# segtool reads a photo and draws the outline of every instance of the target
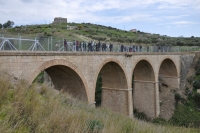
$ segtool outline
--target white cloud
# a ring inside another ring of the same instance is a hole
[[[109,17],[104,17],[103,20],[106,21],[116,23],[134,22],[132,23],[136,22],[141,22],[145,23],[146,22],[150,22],[159,21],[159,18],[156,18],[152,16],[149,14],[130,14],[125,16]]]
[[[189,16],[190,15],[178,15],[174,16],[165,16],[165,19],[171,20],[172,19],[178,19]]]
[[[195,22],[189,21],[176,21],[178,22],[174,22],[171,24],[180,25],[187,25],[200,24]]]
[[[196,25],[200,24],[200,23],[195,22],[191,21],[175,21],[175,22],[161,23],[157,23],[156,25],[160,26],[164,26],[168,28],[171,28],[175,26],[183,27],[187,26]]]
[[[171,26],[167,26],[168,29],[173,28]]]
[[[21,0],[22,2],[29,3],[35,1],[33,0]]]
[[[92,0],[31,0],[0,0],[0,23],[4,23],[8,20],[14,21],[16,25],[35,24],[41,24],[46,22],[48,23],[53,21],[54,17],[66,17],[69,22],[86,22],[102,24],[111,26],[115,24],[123,25],[126,23],[130,23],[130,27],[137,24],[140,25],[144,25],[147,27],[151,27],[153,25],[165,25],[164,27],[170,26],[172,27],[176,25],[193,25],[197,24],[200,20],[200,0],[147,0],[143,1],[139,0]],[[152,25],[147,25],[150,23]]]

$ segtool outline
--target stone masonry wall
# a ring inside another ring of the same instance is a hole
[[[180,77],[180,90],[183,90],[185,86],[187,74],[188,74],[190,66],[192,65],[193,60],[195,56],[195,54],[188,54],[184,55],[181,55],[181,59],[180,62],[181,60],[180,64],[181,62]]]
[[[119,66],[125,75],[123,80],[127,82],[122,86],[127,86],[127,88],[122,88],[129,90],[132,88],[132,76],[134,69],[136,65],[140,60],[144,60],[148,61],[151,65],[153,69],[155,76],[155,82],[158,82],[158,78],[159,68],[162,61],[166,59],[170,59],[174,62],[178,69],[178,78],[180,73],[180,54],[176,53],[126,53],[107,53],[105,52],[101,53],[97,53],[89,52],[84,53],[56,52],[0,52],[0,67],[6,70],[16,79],[26,79],[31,83],[38,74],[51,66],[60,65],[68,67],[78,74],[84,85],[87,96],[88,102],[89,104],[94,105],[95,101],[95,89],[97,77],[99,73],[104,65],[110,62],[114,62],[119,65]],[[103,105],[108,106],[113,110],[121,112],[126,114],[132,117],[133,110],[134,106],[144,106],[144,112],[151,117],[156,117],[155,112],[159,110],[159,102],[157,102],[159,97],[158,86],[148,85],[150,89],[146,90],[147,84],[139,85],[134,86],[139,88],[135,91],[138,92],[136,96],[138,100],[134,101],[136,98],[131,95],[130,91],[112,91],[106,90],[102,92],[107,94],[102,96],[108,98],[109,100],[109,96],[115,96],[116,100],[110,101],[110,99],[108,104],[107,102]]]

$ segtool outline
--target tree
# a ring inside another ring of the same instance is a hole
[[[3,28],[9,28],[13,27],[14,23],[15,22],[9,20],[3,24]]]
[[[176,42],[177,46],[184,46],[185,45],[185,41],[181,41],[179,40]]]
[[[139,38],[138,40],[137,38],[135,42],[140,44],[141,42],[142,44],[142,39]]]
[[[78,25],[78,29],[80,30],[84,28],[83,25]]]
[[[3,26],[0,22],[0,30]]]

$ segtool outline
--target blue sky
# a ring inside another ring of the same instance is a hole
[[[83,23],[81,22],[99,24],[125,30],[135,29],[146,32],[176,37],[180,36],[189,37],[193,36],[200,37],[200,0],[143,0],[145,1],[137,0],[72,0],[0,0],[0,22],[2,24],[8,20],[14,21],[15,25],[45,24],[52,23],[54,17],[64,17],[68,19],[68,23],[69,22]]]

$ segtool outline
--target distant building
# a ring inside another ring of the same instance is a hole
[[[54,24],[59,23],[67,23],[67,18],[57,17],[55,17],[53,22]]]
[[[135,32],[136,34],[137,30],[135,29],[131,29],[130,32]]]

